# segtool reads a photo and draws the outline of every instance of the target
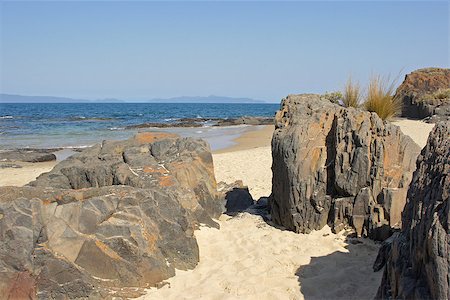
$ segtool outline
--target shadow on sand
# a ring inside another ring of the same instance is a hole
[[[300,290],[306,300],[311,299],[374,299],[379,285],[381,281],[382,271],[374,272],[372,266],[380,246],[367,239],[362,239],[346,238],[348,244],[346,248],[349,252],[335,252],[326,256],[316,257],[311,257],[311,262],[298,268],[296,272],[300,286]]]

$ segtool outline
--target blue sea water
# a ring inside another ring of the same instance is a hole
[[[182,118],[234,118],[242,116],[274,116],[279,104],[242,104],[166,103],[43,103],[28,103],[18,104],[0,103],[0,149],[9,149],[29,147],[36,148],[67,147],[84,147],[92,145],[106,139],[111,140],[125,139],[136,133],[139,129],[127,130],[125,126],[140,124],[148,122],[165,122],[170,123]],[[205,127],[197,128],[177,128],[151,129],[152,130],[174,132],[184,136],[191,136],[206,139],[211,145],[212,149],[218,149],[231,145],[233,139],[248,130],[247,126],[212,127],[205,124]],[[151,130],[146,128],[138,131],[146,131]]]

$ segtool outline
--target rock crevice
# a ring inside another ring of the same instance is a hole
[[[450,183],[450,122],[442,122],[437,124],[428,139],[428,143],[422,151],[417,160],[417,168],[415,172],[407,194],[407,203],[402,214],[403,227],[401,232],[397,233],[383,244],[374,266],[375,272],[385,266],[382,281],[377,294],[377,298],[384,299],[450,299],[449,288],[450,284],[449,273],[450,266],[449,211]]]

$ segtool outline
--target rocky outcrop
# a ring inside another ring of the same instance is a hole
[[[395,96],[402,100],[403,107],[402,110],[402,116],[412,118],[416,118],[420,119],[429,118],[433,122],[441,120],[450,120],[450,69],[436,68],[426,68],[417,70],[407,75],[403,83],[398,88]]]
[[[407,203],[402,214],[403,227],[401,232],[393,236],[384,246],[379,254],[373,269],[378,270],[385,266],[383,277],[376,298],[385,299],[450,299],[450,282],[450,246],[449,223],[450,171],[450,122],[437,124],[428,139],[428,143],[422,151],[417,160],[417,168],[415,172],[407,194]]]
[[[225,126],[248,125],[273,125],[273,118],[269,117],[251,117],[243,116],[245,117],[233,118],[182,118],[170,123],[164,123],[152,122],[140,124],[131,125],[124,127],[127,129],[154,128],[160,128],[183,127],[191,127],[216,126]]]
[[[56,298],[109,298],[113,296],[130,295],[130,287],[141,288],[153,285],[173,275],[175,268],[184,270],[194,268],[198,261],[198,247],[193,233],[200,223],[218,227],[211,217],[216,217],[223,211],[223,204],[217,191],[213,170],[212,157],[208,145],[203,141],[160,133],[142,133],[127,141],[105,142],[75,155],[60,163],[50,172],[42,175],[27,187],[0,187],[0,282],[0,294],[15,298],[24,295],[33,295],[43,299]]]
[[[239,117],[241,118],[224,119],[218,120],[217,124],[214,126],[224,126],[243,125],[273,125],[274,120],[273,118],[265,117]]]
[[[30,163],[41,162],[52,161],[56,160],[56,156],[52,153],[61,149],[15,149],[17,150],[0,151],[0,162],[32,162]]]
[[[405,193],[415,167],[415,161],[420,149],[410,138],[402,134],[398,127],[383,121],[375,114],[350,108],[345,108],[322,99],[318,95],[304,94],[306,95],[290,95],[282,101],[281,108],[276,115],[276,128],[272,139],[273,173],[272,195],[270,201],[270,211],[274,222],[296,232],[306,233],[320,229],[328,223],[334,231],[339,231],[347,226],[354,227],[358,235],[367,235],[375,239],[383,240],[389,236],[392,228],[399,226],[399,214],[406,200]]]

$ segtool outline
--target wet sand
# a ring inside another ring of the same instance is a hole
[[[215,154],[232,152],[257,148],[262,147],[270,146],[273,132],[275,127],[272,125],[267,125],[263,126],[256,126],[252,128],[232,141],[236,144],[213,152]]]

